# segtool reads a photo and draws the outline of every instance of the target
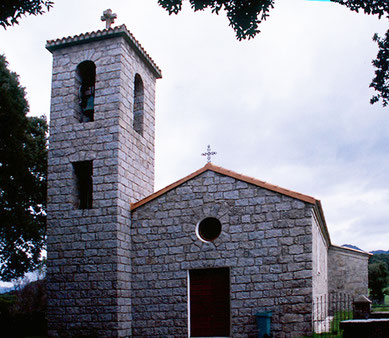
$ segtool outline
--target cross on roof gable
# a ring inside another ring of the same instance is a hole
[[[329,246],[332,246],[322,207],[321,202],[313,197],[279,187],[257,179],[234,172],[218,166],[216,166],[209,162],[205,166],[189,175],[171,184],[160,190],[137,202],[131,204],[131,211],[133,211],[139,207],[140,207],[173,189],[209,170],[223,175],[228,176],[247,183],[275,192],[285,195],[290,197],[310,204],[313,206],[314,214],[316,215],[319,226]]]
[[[209,144],[207,147],[207,152],[202,153],[201,155],[203,156],[207,156],[207,163],[210,163],[211,161],[211,156],[215,155],[218,153],[214,151],[211,151],[211,148]]]
[[[102,17],[101,15],[101,20],[106,22],[106,29],[112,28],[111,27],[111,26],[114,22],[117,17],[117,15],[116,13],[112,13],[112,10],[110,9],[108,9],[104,11]]]

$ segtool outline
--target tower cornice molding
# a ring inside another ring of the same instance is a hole
[[[84,44],[92,42],[110,39],[118,37],[123,37],[125,41],[129,44],[148,66],[154,75],[157,79],[162,78],[162,72],[151,57],[127,28],[124,24],[123,25],[111,28],[81,34],[73,36],[70,36],[52,40],[48,40],[46,44],[46,49],[52,53],[53,51],[77,45]]]

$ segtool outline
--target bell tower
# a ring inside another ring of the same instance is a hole
[[[155,93],[156,79],[161,78],[161,72],[154,62],[124,25],[110,28],[116,15],[106,10],[102,18],[108,24],[106,29],[55,40],[48,41],[46,47],[53,55],[48,175],[47,267],[48,299],[48,327],[50,336],[99,336],[119,337],[131,335],[131,233],[130,204],[152,193],[154,186]]]

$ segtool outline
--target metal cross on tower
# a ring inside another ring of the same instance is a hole
[[[211,148],[209,144],[207,147],[207,152],[200,154],[203,156],[207,156],[207,163],[210,163],[211,161],[211,156],[218,154],[216,153],[218,152],[211,151]]]
[[[101,20],[104,21],[106,21],[106,29],[112,28],[111,27],[111,26],[114,22],[117,17],[117,15],[116,13],[112,13],[112,10],[110,9],[108,9],[104,11],[102,17],[101,15]]]

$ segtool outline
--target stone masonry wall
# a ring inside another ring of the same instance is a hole
[[[321,332],[322,319],[328,317],[328,307],[323,305],[328,296],[328,244],[326,241],[320,228],[320,222],[314,216],[312,225],[313,229],[313,246],[312,250],[313,262],[313,310],[314,332]]]
[[[131,254],[132,250],[130,232],[131,219],[130,204],[149,195],[154,191],[155,117],[155,85],[156,79],[144,63],[129,45],[122,39],[121,44],[121,55],[122,53],[120,79],[120,102],[118,169],[118,192],[119,196],[117,234],[118,245],[117,250],[117,279],[118,315],[117,319],[120,327],[119,336],[129,336],[131,331],[132,316],[131,307]],[[143,80],[144,88],[144,107],[143,132],[141,136],[133,127],[134,113],[134,84],[135,74],[139,74]]]
[[[86,336],[95,335],[102,337],[129,336],[131,332],[130,261],[131,244],[130,235],[130,202],[152,193],[154,180],[154,103],[155,79],[149,70],[122,38],[116,37],[98,41],[93,41],[53,51],[53,66],[48,184],[48,223],[47,227],[48,283],[48,318],[49,336]],[[81,123],[77,120],[78,92],[76,77],[76,68],[79,63],[91,59],[96,65],[95,113],[93,122]],[[75,181],[72,162],[93,160],[93,209],[76,210],[74,203]],[[133,90],[135,71],[141,75],[145,85],[145,129],[143,137],[132,130],[132,120]]]
[[[369,255],[366,253],[359,252],[345,248],[334,246],[329,247],[328,266],[329,292],[345,293],[356,297],[361,295],[368,296],[368,261]]]
[[[315,216],[313,219],[313,228],[312,232],[313,244],[312,252],[313,258],[313,297],[314,301],[323,296],[328,294],[328,245],[326,241],[320,228],[320,224]]]
[[[190,269],[225,267],[230,267],[231,319],[231,337],[247,337],[256,335],[255,312],[273,311],[272,328],[274,337],[289,337],[311,333],[312,291],[312,205],[211,171],[207,171],[176,188],[132,211],[132,289],[133,337],[183,337],[188,335],[188,293],[187,276]],[[222,233],[214,242],[206,243],[199,240],[195,232],[196,224],[207,216],[217,217],[222,222]]]

